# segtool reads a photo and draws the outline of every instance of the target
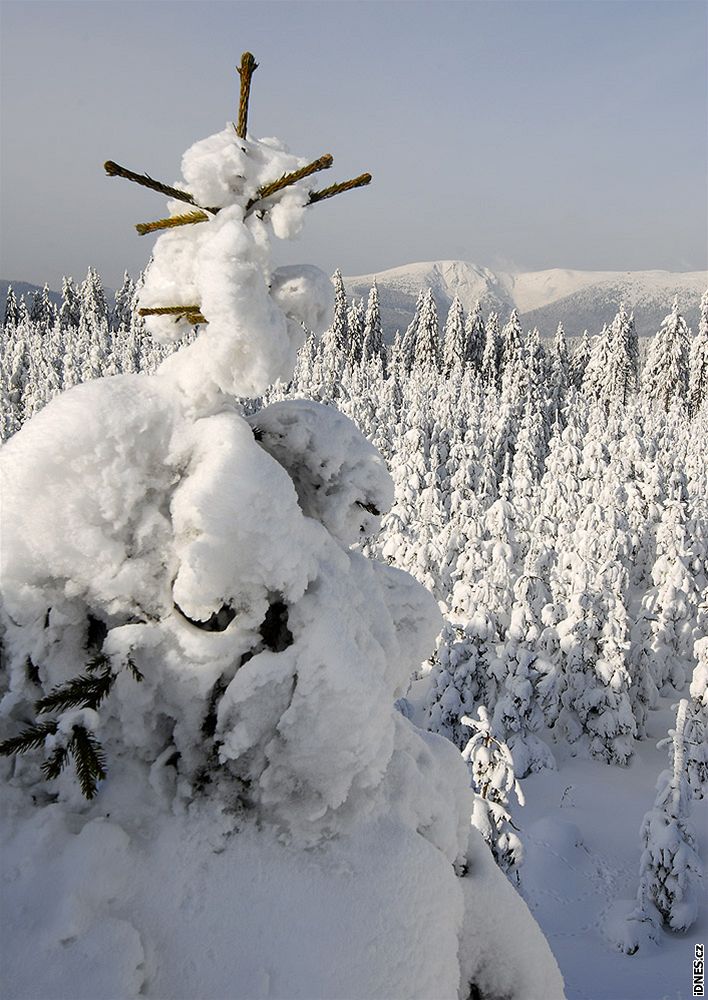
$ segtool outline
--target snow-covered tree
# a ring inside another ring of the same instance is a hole
[[[481,369],[482,377],[486,384],[491,386],[498,385],[500,377],[500,345],[497,313],[491,312],[488,317],[485,329],[485,338]]]
[[[484,706],[480,706],[477,711],[477,718],[463,717],[462,724],[474,733],[462,751],[463,758],[467,762],[475,794],[472,824],[479,830],[490,849],[498,866],[510,877],[518,878],[518,869],[523,858],[523,848],[508,810],[510,793],[514,793],[520,805],[524,806],[524,797],[514,773],[514,763],[508,747],[498,735]]]
[[[437,309],[430,287],[425,293],[418,322],[415,345],[414,364],[419,371],[430,373],[439,371],[441,366],[441,348]]]
[[[458,296],[456,294],[449,308],[443,332],[443,370],[449,372],[456,367],[461,367],[466,359],[466,348],[467,344],[465,330],[465,322],[463,308]]]
[[[357,366],[361,364],[364,333],[365,312],[363,300],[354,299],[348,308],[347,317],[347,325],[349,341],[348,344],[348,362],[350,366]]]
[[[695,921],[701,896],[702,866],[696,850],[696,838],[689,818],[691,794],[684,765],[685,728],[687,703],[685,699],[679,702],[675,729],[669,732],[671,769],[662,773],[658,781],[654,808],[645,815],[641,831],[643,850],[640,862],[640,882],[638,892],[638,910],[651,917],[657,911],[660,918],[672,931],[686,931]]]
[[[477,299],[474,307],[467,317],[465,324],[465,349],[464,354],[466,363],[470,365],[475,373],[481,373],[486,342],[486,331],[480,303]]]
[[[517,309],[513,308],[508,321],[504,326],[501,332],[500,363],[501,375],[505,375],[510,367],[518,362],[522,353],[522,330]]]
[[[655,401],[668,410],[672,402],[684,403],[687,401],[688,383],[689,332],[684,319],[680,313],[676,296],[671,312],[664,319],[659,330],[651,343],[643,371],[643,389],[649,399]]]
[[[365,318],[362,348],[362,361],[368,362],[376,358],[381,360],[384,376],[386,372],[386,354],[383,337],[378,291],[375,279],[369,293]]]
[[[572,383],[576,389],[582,388],[592,351],[591,344],[587,330],[585,330],[580,342],[572,353],[570,365],[570,375]]]
[[[72,884],[60,909],[34,911],[33,933],[50,948],[52,989],[67,955],[116,957],[101,968],[101,991],[115,996],[139,992],[156,897],[180,854],[169,927],[185,953],[175,967],[157,941],[148,962],[163,995],[250,996],[261,989],[265,967],[300,995],[473,995],[561,998],[559,970],[530,915],[509,889],[468,820],[472,800],[465,763],[448,743],[425,736],[394,706],[432,646],[442,621],[434,598],[407,575],[352,548],[373,533],[393,500],[393,484],[381,457],[348,418],[329,405],[286,397],[256,408],[253,397],[283,395],[307,329],[319,332],[328,325],[333,290],[327,277],[312,267],[272,267],[269,240],[296,235],[313,200],[307,164],[274,139],[259,141],[246,128],[243,89],[239,120],[185,152],[182,184],[206,218],[170,226],[159,236],[139,294],[148,332],[179,347],[150,349],[159,373],[97,378],[57,396],[3,446],[3,641],[8,660],[1,714],[10,781],[1,786],[22,829],[13,842],[41,839],[46,847],[36,861],[52,875],[55,856]],[[425,364],[414,381],[431,465],[414,488],[435,491],[445,483],[446,426],[434,420],[435,374]],[[216,963],[202,942],[217,940],[228,912],[234,934],[251,926],[265,894],[270,914],[285,907],[285,916],[245,949],[221,949]],[[352,961],[352,940],[367,941],[374,917],[383,917],[395,936],[361,963]],[[336,936],[333,963],[320,961],[325,924],[337,926],[331,900],[341,901],[348,934]],[[419,899],[434,903],[441,922],[429,947],[420,952]],[[314,952],[286,948],[306,897]],[[26,900],[38,877],[35,865],[13,864],[12,889]],[[365,372],[343,372],[342,399],[369,391]],[[131,883],[130,922],[116,915],[114,901],[125,879]],[[516,845],[498,828],[495,844],[503,864],[517,859]],[[82,302],[81,332],[92,333],[89,281]],[[508,791],[508,779],[489,774],[484,786]],[[331,354],[343,353],[336,324],[330,327]],[[283,178],[292,182],[266,198],[262,191]],[[21,994],[37,995],[28,969]],[[533,964],[518,957],[520,940]],[[303,883],[303,857],[312,867]],[[193,941],[196,909],[201,932]]]
[[[690,699],[687,710],[685,732],[686,737],[685,754],[687,777],[693,798],[698,799],[703,798],[708,780],[708,636],[697,640],[694,647],[697,665],[694,669],[690,689]]]
[[[701,298],[699,327],[697,334],[691,343],[689,362],[689,407],[691,416],[695,416],[700,410],[703,403],[708,397],[708,289]]]

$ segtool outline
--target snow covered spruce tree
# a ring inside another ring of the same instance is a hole
[[[687,702],[684,698],[678,705],[676,729],[669,731],[671,769],[662,773],[657,784],[658,792],[654,807],[644,818],[641,833],[644,850],[641,857],[638,895],[639,911],[650,916],[656,915],[673,931],[687,930],[696,919],[702,879],[702,866],[696,851],[696,838],[689,819],[691,794],[684,765]]]
[[[643,372],[643,388],[649,399],[659,402],[667,411],[673,401],[685,404],[687,400],[688,388],[689,333],[684,319],[679,310],[678,300],[676,296],[671,311],[664,319],[659,330],[651,343]]]
[[[697,640],[694,647],[697,663],[694,669],[690,689],[690,700],[688,704],[686,726],[686,765],[687,775],[693,798],[700,799],[704,797],[708,783],[708,636]]]
[[[53,400],[3,447],[3,637],[7,666],[3,689],[5,858],[4,904],[18,913],[29,899],[41,899],[29,945],[23,920],[5,933],[4,985],[11,995],[202,996],[519,998],[561,998],[562,979],[539,929],[469,823],[474,802],[466,768],[453,744],[415,728],[393,705],[434,643],[441,619],[434,599],[408,575],[353,551],[350,544],[374,531],[393,498],[392,482],[380,456],[344,415],[313,401],[284,399],[243,417],[237,398],[261,396],[273,380],[290,378],[304,329],[327,329],[333,296],[330,280],[312,266],[271,267],[270,241],[296,235],[310,205],[369,180],[368,175],[315,192],[311,176],[332,163],[329,155],[311,162],[290,153],[275,139],[258,140],[247,130],[248,98],[255,60],[243,54],[238,121],[186,150],[179,182],[173,188],[108,161],[108,172],[167,194],[169,216],[139,227],[160,234],[140,292],[140,307],[152,335],[171,341],[200,332],[163,362],[155,375],[122,375],[81,384]],[[371,926],[384,916],[388,933],[380,948],[371,948]]]
[[[708,396],[708,290],[706,290],[701,298],[699,327],[698,332],[691,344],[689,362],[689,406],[691,417],[698,414],[704,401]]]
[[[463,717],[462,724],[474,732],[464,748],[462,755],[469,768],[473,786],[476,793],[472,823],[480,832],[490,848],[496,862],[505,873],[518,879],[518,868],[524,855],[521,842],[517,835],[508,809],[510,792],[514,792],[520,805],[524,805],[523,793],[515,777],[513,760],[508,747],[500,738],[485,708],[481,705],[477,712],[477,719]]]

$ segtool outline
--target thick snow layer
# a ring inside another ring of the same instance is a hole
[[[270,236],[289,240],[301,231],[310,188],[301,181],[278,193],[275,205],[272,199],[258,200],[258,189],[306,165],[307,160],[290,154],[276,139],[241,139],[230,124],[223,131],[194,144],[183,156],[182,169],[186,188],[200,207],[213,210],[208,221],[167,229],[157,239],[139,296],[141,308],[196,306],[207,322],[193,343],[170,357],[161,370],[176,382],[197,408],[205,406],[218,390],[244,396],[257,395],[279,377],[288,377],[304,339],[303,324],[320,333],[327,326],[333,303],[332,285],[323,273],[311,266],[291,266],[273,271],[270,255]],[[187,316],[147,316],[147,330],[165,341],[185,336],[192,328]],[[173,200],[168,206],[172,215],[185,214],[185,203]],[[268,207],[266,216],[259,210]]]
[[[211,414],[197,417],[170,377],[118,376],[80,386],[58,397],[3,447],[3,624],[10,671],[2,710],[12,734],[31,720],[35,700],[80,673],[94,644],[117,674],[113,689],[97,711],[59,713],[57,739],[79,723],[95,733],[106,753],[108,774],[90,808],[82,803],[70,767],[47,788],[40,774],[41,750],[2,763],[9,787],[4,896],[16,917],[2,944],[12,997],[393,997],[465,997],[471,980],[489,997],[560,998],[563,991],[558,969],[537,927],[469,824],[472,803],[466,768],[453,744],[418,730],[394,708],[414,668],[430,653],[441,621],[436,602],[411,576],[345,548],[348,539],[371,527],[392,499],[391,480],[376,453],[347,419],[318,404],[290,402],[265,408],[250,425],[225,398]]]
[[[350,420],[332,408],[307,400],[284,400],[262,409],[248,420],[264,449],[286,468],[294,483],[302,509],[308,515],[322,522],[329,531],[344,544],[350,544],[379,530],[382,515],[393,505],[394,493],[393,482],[379,453],[360,433]]]
[[[105,790],[103,804],[90,816],[68,815],[57,805],[28,813],[16,790],[6,790],[3,813],[8,816],[4,846],[4,910],[14,918],[6,922],[2,940],[3,994],[16,1000],[65,997],[107,1000],[119,997],[312,1000],[316,998],[456,999],[460,988],[460,952],[467,975],[476,975],[490,996],[517,996],[530,1000],[562,996],[554,966],[543,959],[546,945],[510,886],[499,875],[476,834],[470,849],[470,874],[459,879],[444,854],[394,814],[360,822],[353,831],[306,853],[282,843],[267,829],[240,823],[209,802],[172,816],[159,812],[137,773]]]

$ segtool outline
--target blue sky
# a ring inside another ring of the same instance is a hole
[[[354,275],[423,259],[460,258],[492,267],[529,270],[546,268],[699,270],[707,268],[707,7],[704,2],[585,0],[464,2],[190,2],[6,2],[2,3],[2,255],[1,276],[57,286],[64,272],[81,278],[91,263],[115,286],[126,267],[135,274],[148,258],[152,237],[138,238],[131,223],[160,216],[161,198],[103,174],[101,163],[109,158],[169,182],[177,179],[181,152],[195,140],[221,128],[235,117],[239,82],[234,69],[244,48],[253,51],[260,65],[254,77],[249,125],[256,136],[277,135],[301,155],[334,154],[333,181],[371,170],[373,185],[313,208],[304,236],[279,250],[279,262],[306,261]]]

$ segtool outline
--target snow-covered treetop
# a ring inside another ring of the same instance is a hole
[[[182,179],[173,187],[162,185],[108,161],[106,171],[174,196],[168,203],[169,218],[137,227],[142,233],[160,230],[138,299],[148,330],[160,340],[182,339],[197,325],[202,327],[195,341],[170,357],[159,372],[178,384],[197,411],[209,410],[219,392],[250,397],[262,392],[278,378],[290,378],[304,336],[302,327],[321,333],[330,323],[333,299],[331,282],[323,272],[311,266],[271,267],[270,238],[291,239],[301,232],[307,205],[369,181],[370,174],[314,193],[311,175],[332,165],[329,153],[312,162],[293,154],[276,138],[257,139],[246,132],[247,98],[254,61],[247,52],[242,59],[242,91],[238,126],[228,122],[223,130],[195,143],[182,156]],[[244,61],[251,60],[248,83],[244,91]]]

